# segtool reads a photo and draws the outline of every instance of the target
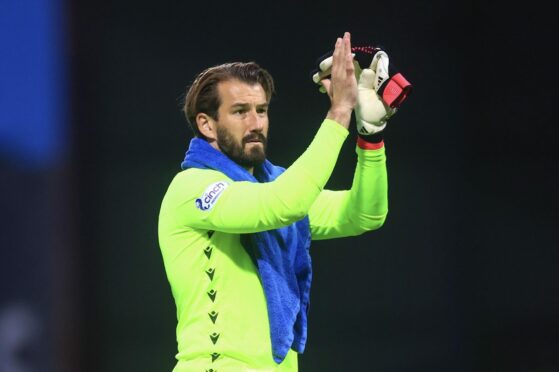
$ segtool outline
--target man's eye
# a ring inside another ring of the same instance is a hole
[[[259,110],[258,108],[257,113],[261,114],[259,113],[267,113],[268,110],[264,108],[260,109]]]

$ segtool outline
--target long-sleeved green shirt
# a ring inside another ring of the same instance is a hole
[[[222,173],[212,170],[191,168],[177,174],[171,183],[163,200],[159,220],[159,239],[165,267],[177,308],[177,335],[178,349],[176,371],[252,371],[297,371],[297,354],[291,349],[283,362],[278,365],[273,361],[266,300],[256,267],[240,242],[240,234],[269,230],[289,225],[308,215],[313,240],[351,236],[379,228],[384,222],[387,212],[387,180],[384,147],[372,150],[356,149],[358,160],[351,190],[339,191],[323,190],[331,174],[348,131],[340,125],[327,119],[323,123],[309,147],[285,172],[271,183],[235,182]]]

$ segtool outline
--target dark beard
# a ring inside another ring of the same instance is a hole
[[[217,143],[221,151],[225,154],[232,160],[244,168],[251,168],[261,164],[265,161],[266,157],[267,139],[262,133],[252,133],[243,138],[240,144],[236,142],[232,135],[224,128],[220,126],[217,126]],[[248,142],[256,140],[255,139],[259,140],[263,144],[263,148],[255,147],[249,150],[245,150],[245,146]]]

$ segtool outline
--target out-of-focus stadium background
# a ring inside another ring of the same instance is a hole
[[[554,107],[553,12],[533,2],[518,8],[502,2],[393,1],[378,2],[324,1],[313,4],[290,1],[199,2],[18,0],[0,1],[0,372],[73,371],[171,371],[176,351],[174,306],[157,243],[157,220],[160,201],[183,156],[191,134],[178,106],[186,87],[203,68],[225,62],[254,60],[269,70],[276,79],[277,93],[272,102],[269,159],[286,167],[305,149],[327,110],[327,100],[310,81],[309,72],[318,56],[331,48],[336,37],[349,29],[355,44],[380,43],[416,89],[386,129],[391,211],[383,229],[355,238],[317,242],[312,247],[314,276],[307,351],[300,357],[300,371],[473,371],[546,372],[559,370],[559,249],[557,183],[557,127]],[[354,127],[328,187],[341,188],[350,186],[354,163]]]

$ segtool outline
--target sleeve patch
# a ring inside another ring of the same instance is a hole
[[[201,210],[204,211],[210,210],[215,204],[223,192],[230,184],[225,181],[220,181],[212,184],[208,186],[200,198],[195,199],[196,207]]]

